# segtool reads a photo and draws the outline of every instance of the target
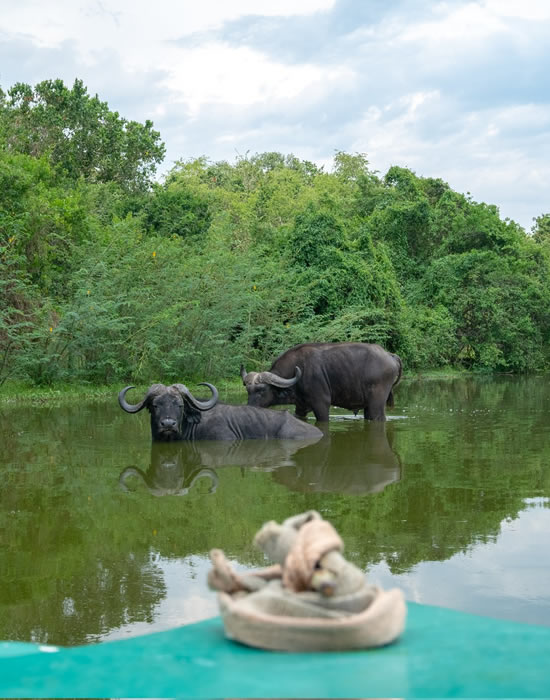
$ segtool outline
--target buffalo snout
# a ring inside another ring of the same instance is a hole
[[[168,418],[163,418],[159,421],[160,427],[162,430],[169,431],[176,429],[177,425],[177,421],[173,418],[170,418],[166,417]]]
[[[166,402],[166,405],[162,407],[154,407],[151,413],[151,425],[153,434],[156,434],[156,438],[162,440],[171,440],[178,439],[181,431],[181,425],[183,417],[183,407],[175,405],[170,405],[171,402]]]

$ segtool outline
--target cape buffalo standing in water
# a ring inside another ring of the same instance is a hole
[[[248,372],[241,364],[241,376],[248,393],[248,404],[252,406],[265,407],[278,404],[295,404],[297,417],[305,418],[308,411],[313,411],[318,421],[328,421],[330,404],[357,412],[362,409],[365,419],[385,421],[385,405],[393,406],[393,389],[402,377],[402,364],[400,358],[375,344],[345,342],[341,343],[310,343],[298,345],[286,351],[277,358],[267,372]]]
[[[119,403],[122,409],[130,413],[135,413],[146,407],[150,412],[152,437],[153,441],[202,440],[228,440],[281,438],[300,439],[321,437],[322,433],[318,428],[298,420],[286,411],[277,411],[244,405],[238,406],[218,404],[218,392],[214,386],[206,382],[202,385],[208,386],[212,393],[212,397],[206,401],[197,400],[185,385],[179,384],[168,386],[161,384],[152,384],[142,401],[135,405],[128,404],[125,397],[127,392],[134,387],[128,386],[121,390],[118,396]]]

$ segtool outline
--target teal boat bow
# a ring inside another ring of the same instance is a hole
[[[170,630],[132,638],[70,648],[15,642],[0,643],[0,697],[171,697],[186,698],[209,697],[321,697],[325,698],[380,697],[550,697],[550,672],[547,665],[550,652],[550,628],[472,615],[438,607],[409,603],[406,631],[397,642],[386,647],[363,651],[310,653],[273,652],[250,648],[225,639],[221,618],[215,618]]]

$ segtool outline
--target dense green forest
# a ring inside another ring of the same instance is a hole
[[[297,342],[354,340],[379,343],[401,356],[407,371],[444,367],[515,372],[547,369],[550,362],[550,214],[539,215],[530,233],[513,221],[500,219],[498,208],[454,191],[441,179],[420,177],[406,168],[393,166],[383,175],[370,169],[366,155],[336,152],[330,172],[310,162],[275,152],[241,156],[234,163],[210,161],[207,157],[178,161],[160,184],[154,177],[166,149],[152,123],[127,121],[78,81],[70,88],[58,80],[0,90],[0,384],[12,377],[43,385],[56,382],[183,381],[237,377],[241,361],[250,369],[265,368],[278,353]]]

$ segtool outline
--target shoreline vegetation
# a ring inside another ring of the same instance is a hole
[[[0,405],[32,403],[41,404],[46,404],[58,402],[69,402],[78,400],[101,401],[111,398],[116,402],[119,391],[126,386],[122,383],[110,385],[94,385],[79,383],[53,385],[44,387],[36,386],[20,381],[7,381],[0,389]],[[441,379],[449,379],[468,376],[477,376],[472,371],[446,368],[413,373],[404,373],[401,382]],[[234,402],[239,395],[244,403],[246,399],[246,392],[239,377],[233,380],[207,378],[205,379],[215,385],[219,392],[221,401]],[[189,381],[184,379],[180,380],[187,385],[195,395],[200,396],[202,388],[197,385],[203,380]],[[136,384],[131,395],[138,395],[146,392],[150,384]],[[158,380],[162,383],[168,384],[171,382]]]
[[[218,383],[220,392],[239,383],[234,358],[251,370],[266,369],[281,352],[301,342],[373,342],[400,356],[409,376],[454,372],[525,373],[550,371],[550,212],[536,217],[530,233],[510,219],[501,219],[498,208],[453,190],[447,182],[394,165],[383,175],[371,169],[366,154],[335,151],[331,170],[289,154],[273,152],[239,155],[233,163],[202,157],[177,161],[160,182],[154,176],[166,149],[152,122],[131,122],[112,110],[77,79],[70,89],[60,80],[46,80],[33,87],[19,83],[0,93],[0,401],[23,395],[47,402],[54,397],[108,394],[102,387],[145,386],[160,380],[167,384],[201,378]]]

